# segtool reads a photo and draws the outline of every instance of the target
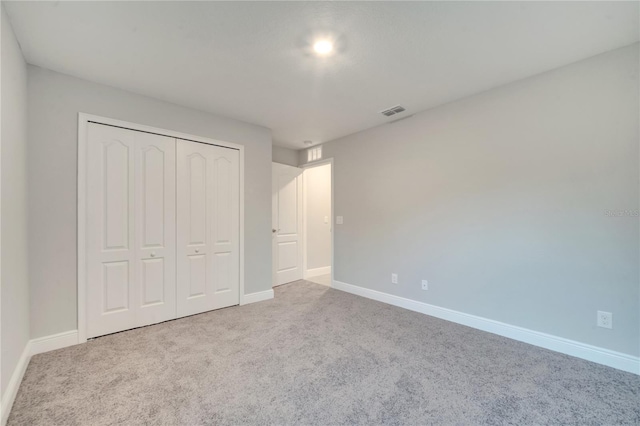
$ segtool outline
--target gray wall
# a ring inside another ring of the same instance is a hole
[[[306,269],[313,269],[331,266],[331,221],[325,224],[323,218],[331,216],[331,164],[324,165],[305,169],[304,174],[305,223],[306,253]]]
[[[639,210],[639,112],[638,48],[637,44],[433,109],[394,124],[387,124],[325,144],[323,157],[334,158],[335,215],[344,215],[344,225],[335,225],[335,278],[340,281],[634,355],[639,355],[639,226],[637,216],[609,217],[605,211]],[[596,310],[613,312],[613,330],[596,327]],[[390,284],[390,273],[399,273],[399,285]],[[429,279],[429,291],[421,291],[420,279]]]
[[[29,254],[32,259],[38,259],[31,266],[31,337],[35,338],[75,329],[77,325],[76,275],[77,143],[78,111],[237,143],[245,146],[245,294],[271,289],[271,131],[265,128],[182,107],[29,65],[28,69],[29,135],[29,223],[30,227]]]
[[[29,291],[27,253],[27,68],[3,6],[1,13],[1,128],[1,201],[1,260],[1,343],[1,394],[4,395],[8,383],[20,357],[29,339]]]
[[[277,146],[272,146],[272,161],[283,164],[294,166],[298,166],[298,151],[291,149],[286,148]]]

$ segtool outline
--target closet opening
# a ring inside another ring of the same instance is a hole
[[[91,338],[243,303],[244,290],[243,265],[243,204],[244,146],[80,113],[78,140],[78,322],[79,344]]]

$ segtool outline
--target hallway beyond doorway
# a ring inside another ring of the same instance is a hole
[[[330,287],[331,287],[331,274],[329,273],[330,274],[326,274],[308,278],[306,280],[314,283],[324,285]]]

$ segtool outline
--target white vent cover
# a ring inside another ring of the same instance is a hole
[[[395,106],[385,110],[381,111],[381,115],[382,114],[388,117],[405,111],[407,109],[399,105]]]
[[[308,157],[307,160],[308,162],[320,160],[322,157],[322,145],[314,147],[308,149],[307,152]]]

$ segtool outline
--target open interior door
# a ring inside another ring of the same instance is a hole
[[[273,163],[272,176],[272,229],[273,251],[273,285],[275,286],[303,279],[302,254],[302,169],[295,167],[277,163]]]

